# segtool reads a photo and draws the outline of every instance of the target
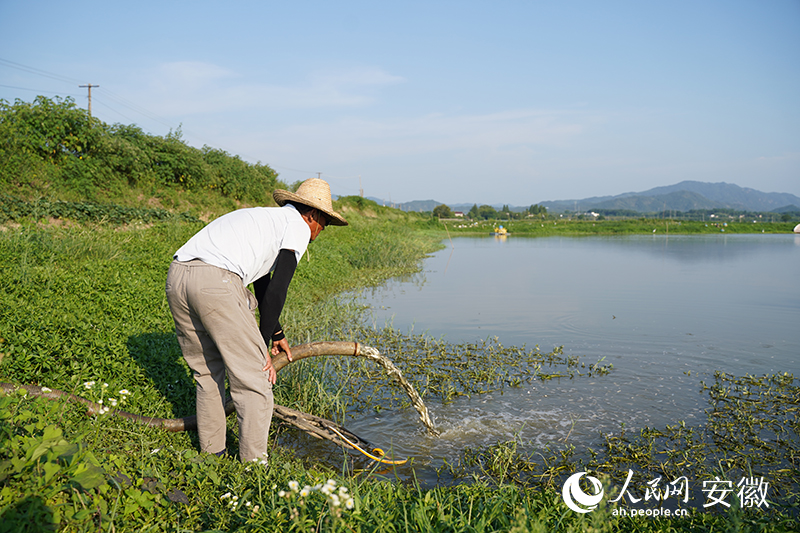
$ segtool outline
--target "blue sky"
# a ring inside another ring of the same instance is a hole
[[[360,182],[365,194],[398,202],[429,199],[450,203],[504,203],[516,205],[638,191],[688,180],[731,183],[768,192],[788,192],[800,196],[800,0],[704,1],[429,1],[425,2],[217,1],[62,2],[29,0],[0,2],[0,99],[31,101],[38,94],[72,96],[80,106],[87,106],[86,84],[93,83],[93,114],[108,123],[134,123],[151,133],[162,135],[181,126],[185,141],[196,146],[208,145],[274,167],[287,184],[322,173],[336,194],[358,194]]]

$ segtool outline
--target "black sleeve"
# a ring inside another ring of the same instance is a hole
[[[297,263],[295,252],[291,250],[282,249],[279,253],[275,268],[272,275],[268,274],[253,282],[255,295],[259,303],[260,317],[260,331],[268,346],[270,340],[276,341],[284,338],[279,320],[280,315],[284,306],[289,285],[296,269]]]

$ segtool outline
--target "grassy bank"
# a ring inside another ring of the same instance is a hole
[[[443,223],[448,227],[446,231],[453,235],[488,234],[502,225],[513,235],[536,236],[573,236],[647,234],[670,235],[692,235],[738,233],[791,233],[797,222],[766,222],[750,219],[702,222],[698,221],[679,221],[659,219],[591,220],[574,220],[566,218],[550,218],[544,219],[532,219],[517,221],[461,221],[449,220]]]
[[[518,453],[513,441],[480,450],[465,450],[463,460],[445,473],[452,483],[427,490],[331,447],[322,457],[296,453],[309,439],[276,423],[272,429],[270,468],[198,453],[194,433],[168,433],[111,416],[89,417],[77,404],[31,398],[18,393],[0,397],[0,531],[520,531],[715,531],[719,530],[792,531],[797,525],[784,509],[734,509],[729,512],[692,511],[685,518],[620,517],[608,506],[584,515],[565,508],[558,478],[577,465],[566,455],[541,457]],[[0,231],[0,381],[35,384],[68,392],[146,416],[173,417],[194,412],[194,386],[177,344],[163,288],[171,253],[203,225],[192,217],[143,220],[135,217],[122,224],[107,219],[81,222],[36,213],[7,220]],[[512,347],[448,345],[391,331],[364,330],[358,325],[359,309],[332,296],[353,288],[378,284],[390,276],[417,271],[422,254],[435,250],[444,235],[440,223],[349,197],[336,205],[353,225],[325,230],[301,262],[291,288],[283,322],[292,343],[326,339],[358,340],[386,352],[428,397],[448,398],[510,387],[529,379],[609,371],[551,354],[529,354]],[[751,405],[739,388],[765,390],[780,403],[766,414],[789,428],[776,439],[757,439],[764,430],[760,413],[720,408],[719,425],[711,428],[730,446],[722,450],[736,468],[755,464],[751,457],[775,447],[782,478],[797,479],[796,419],[790,418],[797,390],[793,378],[779,382],[747,383],[724,381],[708,388],[722,406]],[[353,399],[403,409],[379,374],[343,380],[347,366],[316,366],[303,362],[282,372],[275,390],[277,403],[324,416],[339,417]],[[609,437],[608,452],[584,467],[596,473],[607,459],[619,473],[629,467],[676,476],[681,460],[698,472],[715,436],[702,439],[678,426],[671,431]],[[236,452],[237,430],[232,416],[228,430],[229,450]]]

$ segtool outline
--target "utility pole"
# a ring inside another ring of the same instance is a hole
[[[90,118],[92,113],[92,108],[91,89],[94,87],[99,87],[99,85],[92,85],[91,83],[87,85],[80,85],[79,88],[88,88],[88,111]]]
[[[317,172],[318,176],[318,179],[321,178],[321,172]]]
[[[359,174],[359,189],[360,195],[363,199],[364,196],[364,193],[363,188],[361,182],[361,177]]]

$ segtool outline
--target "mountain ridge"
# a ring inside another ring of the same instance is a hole
[[[800,197],[789,193],[765,192],[724,182],[713,183],[687,180],[672,185],[655,187],[641,192],[628,192],[617,195],[564,200],[544,201],[537,204],[547,208],[551,212],[567,212],[599,210],[625,210],[640,213],[650,213],[671,210],[686,212],[691,210],[710,209],[730,209],[746,211],[771,212],[800,211]],[[368,198],[384,205],[391,205],[404,211],[432,211],[435,206],[446,203],[430,199],[392,204],[378,198]],[[465,203],[447,204],[452,210],[467,212],[475,204]],[[522,211],[530,206],[509,206],[510,211]],[[507,204],[496,204],[491,206],[498,210]]]

